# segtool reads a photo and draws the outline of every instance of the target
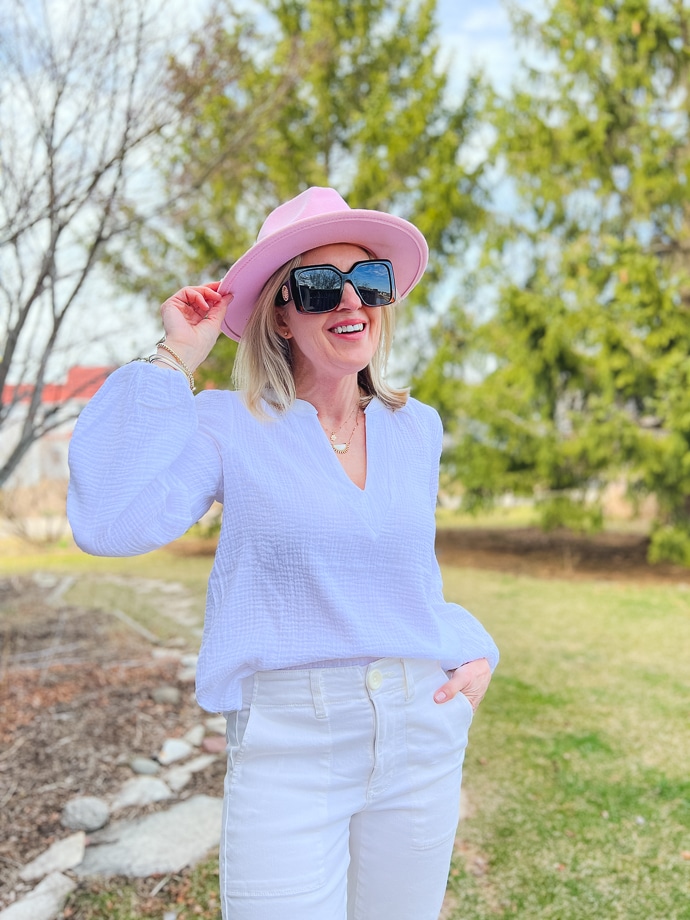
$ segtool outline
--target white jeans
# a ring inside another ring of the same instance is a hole
[[[366,666],[261,672],[243,682],[243,710],[228,713],[228,756],[220,862],[221,896],[224,920],[437,920],[442,903],[457,824],[462,766],[472,714],[471,703],[461,694],[441,705],[434,703],[433,692],[448,678],[437,662],[384,658]]]

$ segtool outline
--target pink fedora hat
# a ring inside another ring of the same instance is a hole
[[[222,331],[234,340],[239,341],[262,288],[272,274],[297,255],[319,246],[336,243],[356,244],[370,251],[378,258],[391,260],[394,270],[398,299],[404,298],[420,280],[428,262],[428,249],[424,236],[413,224],[401,218],[374,210],[351,209],[337,191],[331,188],[312,187],[272,211],[264,222],[255,244],[233,264],[222,280],[219,291],[224,294],[230,292],[234,295],[222,325]]]

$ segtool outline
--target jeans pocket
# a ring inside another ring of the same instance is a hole
[[[413,793],[411,804],[414,816],[411,833],[411,844],[418,849],[444,848],[455,836],[458,822],[462,768],[472,716],[472,706],[467,698],[459,699],[460,694],[448,701],[439,704],[433,701],[433,693],[446,679],[445,673],[439,666],[438,673],[433,675],[427,686],[416,688],[414,710],[408,722],[408,754]]]
[[[459,705],[464,707],[466,711],[466,715],[469,715],[470,721],[473,719],[475,710],[474,709],[471,702],[467,696],[461,692],[458,692],[454,698],[454,701],[457,701]]]
[[[255,703],[228,722],[228,764],[221,848],[221,879],[224,902],[230,915],[230,898],[283,897],[316,890],[326,883],[323,831],[328,819],[326,788],[330,766],[330,747],[327,724],[315,718],[313,707],[268,706]]]
[[[242,709],[225,713],[226,721],[226,750],[228,761],[228,774],[232,773],[238,761],[241,757],[245,744],[245,739],[250,717],[250,707],[248,706]]]

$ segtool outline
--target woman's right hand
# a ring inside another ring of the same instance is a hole
[[[165,342],[180,358],[189,369],[193,373],[209,354],[218,337],[226,309],[232,298],[232,294],[220,295],[217,290],[221,282],[213,282],[206,285],[184,288],[174,294],[161,305],[161,315],[165,332]]]

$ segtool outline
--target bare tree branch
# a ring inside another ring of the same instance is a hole
[[[66,346],[67,318],[83,307],[105,245],[145,217],[136,197],[149,168],[146,153],[170,122],[165,82],[167,48],[160,36],[159,10],[147,0],[79,0],[69,5],[6,0],[0,22],[0,439],[4,442],[0,470],[0,486],[11,475],[33,442],[66,420],[64,409],[43,402],[43,391],[58,350]]]

